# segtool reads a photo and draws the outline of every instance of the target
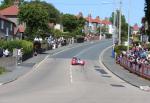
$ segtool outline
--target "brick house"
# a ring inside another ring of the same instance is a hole
[[[14,5],[11,6],[3,9],[1,11],[0,9],[0,14],[4,17],[8,19],[8,20],[13,22],[16,26],[14,29],[14,37],[21,39],[22,39],[22,36],[25,30],[25,24],[20,24],[17,15],[18,17],[19,10],[19,6],[18,8],[19,2],[19,0],[15,0]]]
[[[15,23],[6,18],[5,16],[1,15],[0,16],[0,39],[3,39],[1,38],[6,39],[10,39],[14,37],[14,32],[16,27]]]
[[[101,27],[99,26],[103,27],[101,26],[105,26],[107,30],[108,34],[109,32],[110,34],[111,28],[112,23],[107,19],[102,20],[102,18],[101,20],[99,16],[95,17],[97,18],[92,18],[90,14],[86,19],[86,23],[85,28],[87,30],[85,30],[87,33],[89,28],[89,32],[90,31],[95,34],[99,32],[96,31],[100,31],[97,29]]]

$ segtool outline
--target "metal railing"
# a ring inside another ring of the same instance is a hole
[[[116,62],[118,63],[126,69],[133,73],[134,73],[142,77],[150,80],[150,64],[140,64],[133,62],[129,61],[126,57],[122,57],[118,59],[120,60]]]

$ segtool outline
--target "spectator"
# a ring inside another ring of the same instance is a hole
[[[5,49],[3,53],[4,56],[7,57],[9,56],[9,52],[8,49]]]

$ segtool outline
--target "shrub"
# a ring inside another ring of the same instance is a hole
[[[114,50],[117,54],[117,55],[121,54],[122,51],[127,51],[127,46],[122,45],[119,45],[115,46]]]
[[[29,54],[31,56],[33,52],[33,43],[28,41],[22,40],[14,40],[12,41],[0,41],[0,47],[6,49],[6,48],[10,51],[11,51],[12,53],[13,49],[18,48],[23,48],[23,58],[24,58],[28,57],[29,59]]]
[[[105,34],[106,38],[112,38],[112,34],[107,33]]]

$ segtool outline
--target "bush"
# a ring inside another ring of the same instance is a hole
[[[105,34],[106,38],[112,38],[112,34],[107,33]]]
[[[6,72],[6,69],[4,67],[0,67],[0,74],[2,74]]]
[[[122,45],[119,45],[115,46],[114,50],[117,54],[117,55],[121,54],[122,51],[127,51],[127,46]]]
[[[76,35],[77,44],[78,43],[83,43],[84,41],[84,36],[80,35]]]
[[[13,49],[18,48],[23,48],[23,59],[25,60],[30,57],[31,55],[32,57],[33,49],[33,43],[28,41],[22,40],[14,40],[12,41],[0,41],[0,47],[6,49],[6,47],[9,51],[13,52]],[[26,59],[24,59],[25,57]]]

